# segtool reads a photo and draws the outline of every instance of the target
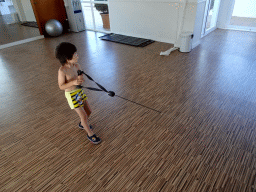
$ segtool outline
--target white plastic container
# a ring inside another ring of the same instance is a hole
[[[192,45],[193,33],[189,32],[184,32],[179,36],[181,37],[181,41],[180,52],[190,52],[192,49]]]

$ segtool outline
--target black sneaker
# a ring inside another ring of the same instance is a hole
[[[95,135],[97,134],[92,135],[90,138],[87,134],[87,138],[94,144],[98,144],[102,141],[101,140],[100,138]]]
[[[81,124],[81,121],[79,124],[79,128],[81,129],[85,129],[84,128]],[[93,128],[90,124],[89,126],[92,131],[93,129]]]

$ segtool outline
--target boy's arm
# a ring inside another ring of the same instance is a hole
[[[72,86],[77,85],[81,85],[81,84],[83,81],[77,79],[69,82],[70,83],[66,83],[65,78],[65,73],[60,69],[59,68],[58,75],[58,84],[60,89],[63,90],[64,90]]]

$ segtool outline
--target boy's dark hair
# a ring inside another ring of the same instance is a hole
[[[60,62],[62,65],[63,67],[67,62],[67,60],[71,60],[72,59],[74,54],[77,50],[77,48],[72,44],[67,42],[63,42],[61,43],[56,47],[56,51],[55,53],[56,57]]]

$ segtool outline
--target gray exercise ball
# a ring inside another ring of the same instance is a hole
[[[51,36],[57,36],[61,35],[63,31],[63,27],[61,23],[58,20],[52,19],[48,21],[47,22],[45,25],[45,29],[47,33]]]

